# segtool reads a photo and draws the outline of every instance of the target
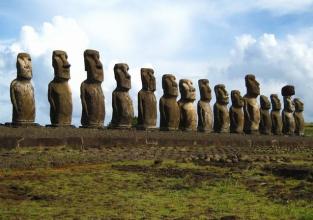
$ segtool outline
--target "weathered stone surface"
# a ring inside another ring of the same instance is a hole
[[[209,80],[205,79],[200,79],[198,82],[200,94],[200,100],[199,100],[197,105],[198,121],[198,131],[210,133],[213,129],[213,113],[210,104],[212,97],[211,93],[211,89],[209,85]]]
[[[259,106],[257,102],[257,98],[260,94],[260,89],[259,84],[256,80],[254,75],[250,74],[249,74],[245,76],[245,84],[247,89],[247,93],[244,97],[245,102],[244,107],[244,132],[248,134],[255,134],[259,133],[260,113],[260,111]]]
[[[178,130],[180,119],[180,110],[178,104],[176,100],[178,95],[178,87],[177,85],[175,76],[171,74],[166,74],[162,76],[162,81],[163,95],[160,100],[159,102],[160,118],[160,130]]]
[[[229,110],[230,122],[230,132],[233,133],[243,133],[244,121],[244,114],[243,112],[244,100],[241,95],[239,90],[233,90],[232,89],[231,94],[232,105]]]
[[[214,89],[216,96],[216,102],[214,105],[214,131],[218,133],[224,133],[229,132],[230,122],[229,116],[229,112],[227,108],[227,104],[229,103],[229,96],[225,88],[225,85],[221,84],[219,84],[214,87]]]
[[[260,97],[260,125],[259,129],[261,134],[270,135],[271,133],[272,126],[272,122],[269,110],[270,110],[271,106],[271,104],[269,100],[266,96],[262,95]]]
[[[295,134],[300,136],[304,136],[304,129],[305,123],[303,114],[304,108],[304,104],[299,98],[295,98],[294,100],[295,108],[294,116],[295,122]]]
[[[53,52],[52,59],[52,65],[54,69],[54,79],[49,83],[48,90],[48,98],[50,105],[50,115],[51,125],[56,127],[61,126],[70,126],[72,119],[72,94],[71,89],[67,81],[70,79],[70,64],[67,59],[67,52],[57,50]]]
[[[69,148],[72,147],[80,149],[87,149],[90,147],[96,147],[112,151],[118,147],[123,149],[117,153],[118,156],[122,152],[130,158],[141,151],[140,155],[137,159],[144,159],[147,154],[144,152],[149,152],[155,155],[161,156],[163,158],[170,158],[174,155],[170,154],[163,149],[174,149],[187,155],[203,153],[203,149],[208,149],[207,153],[220,155],[220,160],[225,159],[224,155],[233,152],[234,149],[238,149],[243,156],[249,151],[253,154],[262,152],[275,151],[278,149],[284,149],[290,152],[313,152],[313,137],[281,136],[263,136],[251,135],[204,133],[171,131],[165,132],[154,130],[148,132],[137,130],[125,130],[107,129],[109,130],[68,128],[60,127],[55,128],[37,127],[26,128],[22,127],[16,128],[0,126],[0,148],[9,148],[47,146],[56,147],[60,146]]]
[[[32,67],[31,58],[29,54],[25,53],[19,53],[17,56],[16,69],[17,67],[17,78],[12,81],[10,87],[10,96],[13,107],[12,124],[15,126],[33,125],[35,118],[35,108],[34,89],[31,82],[32,76]]]
[[[291,97],[291,96],[295,94],[294,86],[288,85],[282,88],[281,92],[283,96],[284,102],[284,108],[282,112],[283,132],[286,135],[293,135],[295,130],[295,120],[293,114],[293,113],[295,109],[293,101]]]
[[[140,129],[151,129],[156,128],[157,114],[157,105],[156,98],[154,93],[156,89],[156,81],[154,75],[154,70],[152,69],[147,68],[143,68],[141,69],[141,73],[142,89],[139,91],[138,96],[138,123],[137,128]]]
[[[178,102],[178,104],[180,108],[180,123],[179,128],[184,131],[196,131],[197,129],[197,115],[196,110],[193,104],[196,98],[195,87],[194,89],[193,84],[191,80],[185,79],[181,79],[179,82],[179,88],[181,96],[181,98]]]
[[[81,94],[82,110],[81,123],[83,127],[96,128],[102,128],[103,126],[105,116],[105,112],[104,97],[103,92],[101,86],[102,81],[103,83],[103,67],[100,58],[99,52],[95,50],[86,50],[84,53],[84,57],[85,69],[87,72],[87,78],[81,85]]]
[[[133,107],[132,100],[128,92],[131,88],[131,77],[128,72],[129,68],[127,64],[123,63],[119,63],[114,65],[114,71],[115,79],[117,83],[117,87],[112,94],[112,105],[113,111],[111,123],[111,128],[127,129],[132,127],[132,120],[134,116],[134,112]]]
[[[275,135],[281,135],[282,133],[282,119],[280,113],[281,107],[281,103],[279,99],[277,94],[273,94],[270,96],[272,107],[271,113],[272,125],[272,133]]]
[[[282,97],[283,96],[291,96],[295,95],[295,89],[293,85],[288,85],[284,86],[281,90]]]

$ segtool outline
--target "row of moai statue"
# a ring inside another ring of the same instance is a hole
[[[288,135],[303,135],[304,131],[303,104],[300,100],[291,98],[295,93],[294,87],[289,85],[282,88],[282,94],[284,98],[284,108],[281,115],[281,104],[277,94],[270,95],[271,104],[265,95],[260,96],[260,108],[257,102],[257,98],[260,94],[260,87],[254,75],[246,75],[245,80],[247,92],[243,98],[238,90],[231,91],[232,106],[228,110],[229,96],[224,85],[220,83],[214,87],[216,102],[212,110],[210,104],[212,97],[208,79],[199,79],[200,99],[196,109],[193,104],[196,99],[195,89],[191,81],[186,79],[181,79],[178,87],[174,74],[164,74],[162,79],[163,96],[159,100],[160,122],[160,130],[169,131],[176,130],[225,133],[229,132],[234,133]],[[81,85],[81,101],[82,105],[81,126],[88,128],[100,128],[104,127],[105,109],[104,96],[101,86],[103,79],[103,69],[98,50],[85,50],[84,55],[84,61],[87,78]],[[72,116],[72,94],[68,82],[70,78],[70,65],[67,59],[67,55],[65,51],[55,50],[52,56],[52,65],[54,69],[54,78],[48,85],[48,98],[50,105],[50,118],[52,127],[62,127],[71,126]],[[31,83],[32,75],[32,68],[30,55],[26,53],[20,53],[17,57],[17,78],[11,82],[10,93],[13,109],[13,117],[11,125],[16,126],[25,126],[34,125],[35,115],[35,107],[34,90]],[[112,95],[112,103],[113,111],[112,118],[109,128],[131,128],[134,115],[132,100],[128,92],[131,88],[131,77],[128,72],[129,68],[127,64],[119,63],[114,66],[114,73],[117,86]],[[156,83],[153,69],[147,68],[141,68],[142,89],[138,92],[138,129],[155,129],[157,121],[157,102],[154,93],[156,89]],[[177,101],[179,87],[181,98]]]

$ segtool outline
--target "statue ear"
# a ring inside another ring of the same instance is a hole
[[[187,83],[185,83],[187,82],[183,83],[183,88],[186,90],[188,90],[189,87]]]

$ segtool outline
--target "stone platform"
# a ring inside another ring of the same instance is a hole
[[[166,131],[142,131],[133,129],[129,130],[95,129],[77,128],[56,128],[38,127],[16,128],[0,126],[0,148],[4,148],[9,149],[23,147],[52,147],[65,146],[82,149],[92,147],[134,147],[138,146],[171,147],[178,147],[182,146],[186,147],[206,147],[210,146],[219,147],[236,147],[253,148],[268,147],[299,148],[313,149],[313,137],[283,136],[246,135],[232,134],[218,134],[214,133],[208,134],[198,132]]]

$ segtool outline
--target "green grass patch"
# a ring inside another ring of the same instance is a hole
[[[176,163],[172,161],[165,161],[161,164],[156,166],[152,161],[139,161],[135,162],[120,162],[107,164],[81,165],[66,166],[59,168],[37,168],[30,170],[3,170],[0,177],[0,219],[78,219],[97,218],[120,219],[213,219],[228,215],[235,215],[245,219],[312,219],[313,213],[312,203],[304,200],[294,200],[287,203],[277,202],[266,195],[266,188],[254,192],[246,183],[245,179],[254,177],[269,182],[276,181],[274,176],[262,174],[258,171],[248,170],[243,170],[241,174],[232,174],[229,169],[211,166],[198,166],[191,163]],[[288,180],[287,186],[294,186],[298,184],[297,180]]]

